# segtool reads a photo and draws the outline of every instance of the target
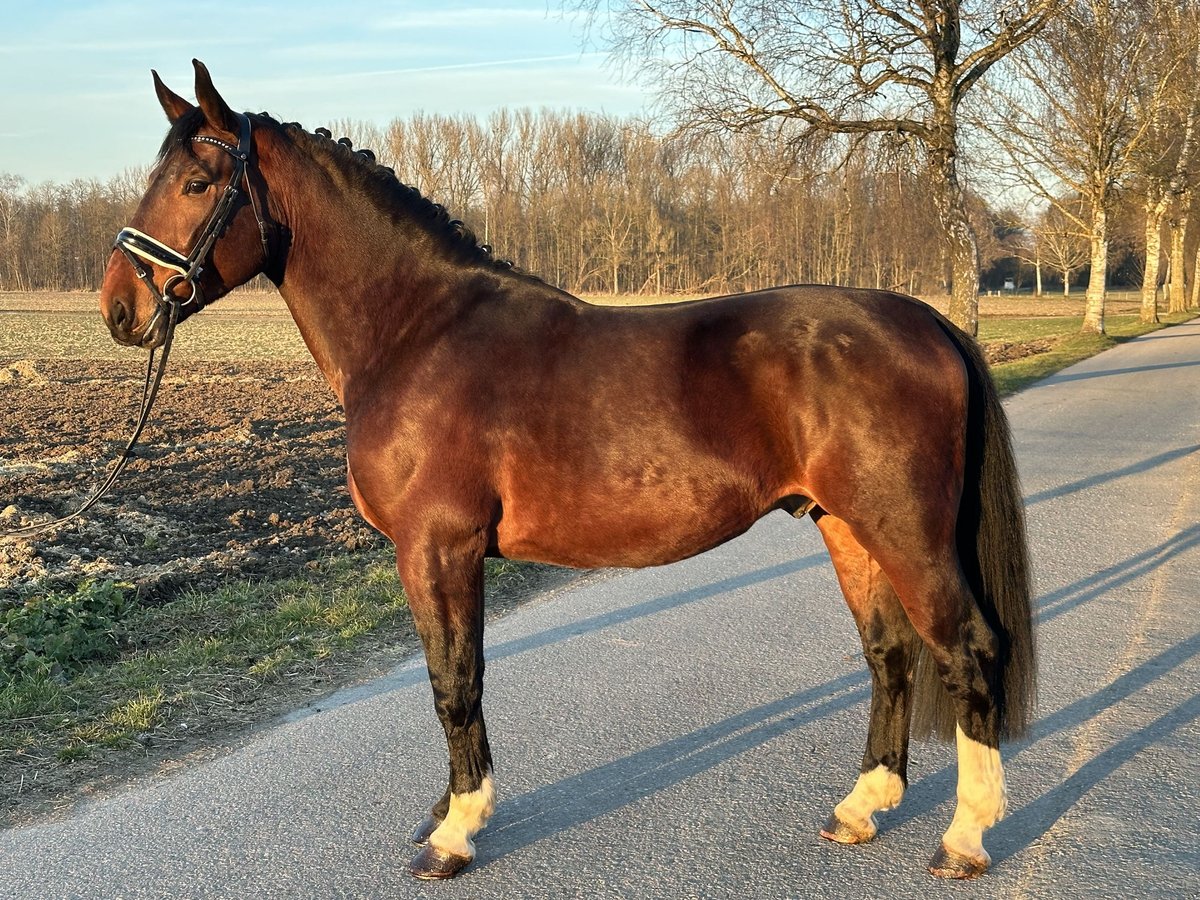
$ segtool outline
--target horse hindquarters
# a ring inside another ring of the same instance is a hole
[[[825,522],[822,527],[843,584],[852,583],[846,597],[857,618],[876,685],[864,775],[826,830],[835,840],[867,839],[874,833],[869,813],[900,799],[902,766],[868,771],[875,747],[892,745],[898,753],[905,739],[894,737],[908,686],[872,657],[881,647],[905,647],[906,628],[891,619],[882,645],[867,627],[890,595],[877,585],[868,592],[853,587],[853,580],[873,572],[886,579],[923,645],[914,701],[915,717],[927,727],[956,734],[959,761],[958,802],[955,818],[929,868],[936,874],[964,878],[981,873],[991,861],[982,845],[982,833],[1004,813],[1006,799],[998,747],[1001,736],[1021,732],[1027,720],[1033,675],[1030,599],[1020,496],[1005,419],[982,358],[969,340],[943,325],[966,369],[963,417],[937,412],[955,407],[951,394],[926,407],[923,420],[913,421],[890,449],[887,473],[870,472],[857,486],[860,502],[840,524]],[[965,435],[962,455],[948,451]],[[945,489],[947,485],[962,484],[962,495]],[[912,656],[903,659],[911,677]]]

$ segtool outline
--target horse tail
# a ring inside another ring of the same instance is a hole
[[[1031,575],[1026,536],[1024,507],[1008,422],[982,352],[973,339],[939,315],[940,323],[964,360],[969,386],[964,487],[957,525],[958,552],[968,584],[983,617],[996,636],[999,647],[991,694],[999,712],[1000,736],[1010,739],[1026,733],[1034,712],[1036,697],[1036,662]],[[916,669],[913,731],[919,738],[934,735],[947,740],[954,736],[956,723],[953,705],[926,650],[922,650]]]

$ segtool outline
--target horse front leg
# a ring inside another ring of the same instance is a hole
[[[451,542],[440,539],[397,551],[398,566],[416,628],[423,643],[437,714],[445,732],[449,754],[449,788],[412,835],[414,840],[423,846],[410,864],[410,873],[421,879],[452,878],[475,858],[474,836],[485,826],[495,806],[491,756],[482,712],[483,656],[483,550],[478,541]]]

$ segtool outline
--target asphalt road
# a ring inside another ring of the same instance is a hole
[[[679,566],[597,577],[527,605],[489,629],[486,704],[502,800],[472,868],[450,884],[421,884],[406,876],[408,830],[445,784],[445,755],[422,665],[416,662],[266,730],[217,757],[84,805],[66,820],[0,832],[0,897],[430,897],[442,898],[999,897],[1198,897],[1200,891],[1200,325],[1192,323],[1125,344],[1031,388],[1009,401],[1029,510],[1040,606],[1041,718],[1031,738],[1006,748],[1010,815],[987,835],[994,869],[969,885],[936,882],[923,867],[953,813],[954,765],[949,746],[915,744],[909,793],[900,809],[882,815],[878,839],[862,847],[838,847],[816,837],[825,816],[853,783],[865,733],[868,680],[854,630],[814,527],[778,513],[740,539]]]

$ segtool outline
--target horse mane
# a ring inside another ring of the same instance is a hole
[[[374,152],[362,148],[354,150],[349,138],[332,139],[331,131],[321,128],[309,133],[297,122],[282,123],[264,111],[256,115],[249,114],[256,124],[265,124],[280,130],[314,157],[330,161],[377,208],[394,217],[398,215],[423,227],[428,232],[441,238],[444,246],[453,251],[462,261],[484,263],[493,269],[511,272],[535,280],[541,280],[515,266],[512,261],[495,257],[491,245],[480,243],[473,231],[460,220],[451,218],[444,206],[427,198],[415,187],[402,183],[392,168],[377,163]],[[205,122],[203,111],[195,107],[173,122],[156,157],[159,162],[174,149],[181,147],[191,154],[193,138]]]

